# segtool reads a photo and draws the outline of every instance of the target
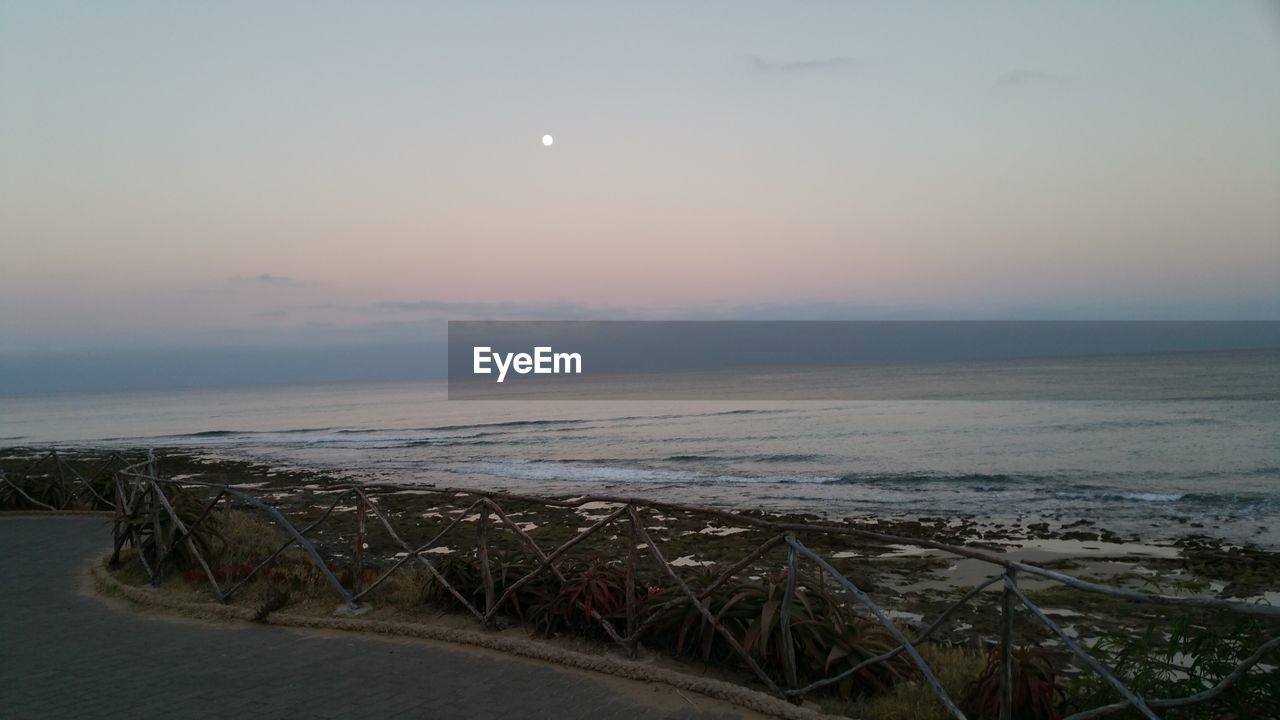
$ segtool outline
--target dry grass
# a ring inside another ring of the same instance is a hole
[[[261,513],[236,510],[229,513],[218,513],[214,516],[217,532],[222,541],[216,544],[217,562],[224,564],[235,564],[260,561],[276,549],[287,537],[277,526]]]
[[[295,545],[288,548],[235,593],[231,601],[237,605],[255,607],[278,600],[283,593],[288,596],[290,606],[313,606],[330,610],[337,600],[331,586],[303,549]],[[217,530],[219,536],[211,562],[215,576],[225,591],[283,544],[289,537],[273,521],[260,513],[236,510],[225,516],[219,514]],[[432,578],[426,570],[410,565],[398,569],[368,595],[368,601],[381,607],[414,609],[423,606],[425,591]],[[183,575],[171,576],[164,586],[167,590],[181,590],[215,599],[202,572],[191,570]],[[116,575],[125,581],[143,585],[147,580],[136,564],[126,562],[126,567]],[[364,582],[367,588],[380,576],[380,572],[366,567]],[[349,585],[350,568],[334,567],[334,571],[344,583]],[[225,580],[229,571],[235,579],[230,584]]]
[[[823,702],[823,707],[827,712],[871,720],[944,720],[950,716],[929,686],[922,681],[898,683],[888,692],[846,703]],[[984,658],[971,650],[955,647],[928,645],[920,647],[920,653],[938,677],[949,696],[956,700],[964,696],[966,686],[979,675],[984,664]]]

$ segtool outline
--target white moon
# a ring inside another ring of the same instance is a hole
[[[555,139],[549,134],[547,134],[543,136],[541,140],[543,145],[548,147],[552,145]]]

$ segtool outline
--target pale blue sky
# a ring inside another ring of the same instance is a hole
[[[413,341],[448,317],[895,317],[1280,318],[1280,12],[1274,2],[1160,2],[288,3],[0,2],[0,329],[5,351],[31,353],[126,344],[167,346],[335,344]]]

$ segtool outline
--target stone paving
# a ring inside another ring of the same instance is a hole
[[[698,708],[666,687],[577,672],[525,660],[429,643],[352,634],[301,632],[267,626],[216,624],[158,617],[109,604],[83,591],[86,564],[103,554],[109,531],[103,518],[0,518],[0,582],[0,718],[592,718],[738,718],[732,707],[697,698]]]

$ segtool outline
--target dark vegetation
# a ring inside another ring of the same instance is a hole
[[[1066,692],[1062,684],[1062,671],[1055,655],[1043,649],[1020,647],[1011,652],[1012,672],[1012,720],[1041,720],[1060,717],[1059,710],[1064,704]],[[999,672],[1001,665],[1001,654],[993,649],[978,677],[970,683],[960,705],[967,716],[976,719],[999,718],[1000,694]]]
[[[35,451],[19,454],[8,451],[5,460],[0,462],[0,510],[15,511],[48,510],[97,511],[113,509],[110,499],[114,495],[113,470],[122,466],[117,457],[98,453],[88,455]]]

